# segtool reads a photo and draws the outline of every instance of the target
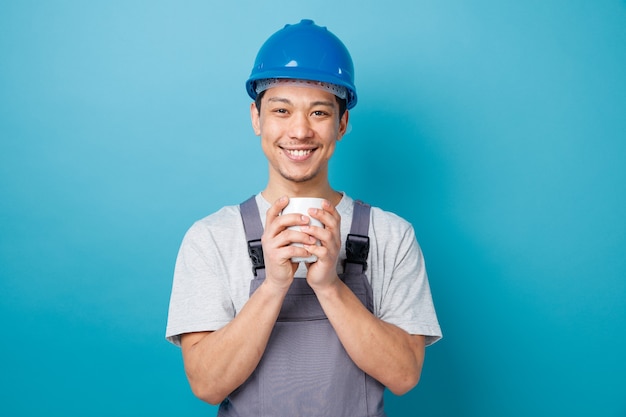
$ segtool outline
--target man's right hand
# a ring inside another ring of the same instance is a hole
[[[303,226],[309,224],[309,217],[298,214],[291,214],[281,215],[282,210],[289,204],[289,198],[285,196],[275,202],[267,211],[265,229],[262,239],[266,276],[265,283],[284,289],[288,288],[292,283],[298,264],[291,261],[291,257],[306,257],[311,254],[304,248],[290,245],[294,243],[313,244],[316,240],[308,234],[287,228],[294,226]]]

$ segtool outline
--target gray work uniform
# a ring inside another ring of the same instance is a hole
[[[384,386],[358,368],[348,355],[323,310],[314,292],[304,278],[295,278],[286,296],[262,358],[252,375],[221,403],[217,417],[251,416],[270,417],[322,416],[343,417],[384,417],[383,402]],[[354,293],[369,311],[373,311],[372,290],[365,273],[367,256],[370,207],[355,200],[351,231],[346,243],[348,258],[340,278]],[[241,212],[255,275],[250,284],[250,296],[261,285],[265,278],[262,250],[260,240],[263,230],[255,200],[252,198],[241,204]]]

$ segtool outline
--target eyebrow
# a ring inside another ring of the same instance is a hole
[[[316,101],[311,104],[314,106],[319,106],[317,105],[332,107],[333,109],[336,102],[332,101]]]
[[[281,102],[287,104],[291,104],[291,101],[285,98],[277,97],[269,97],[268,100],[268,102]]]

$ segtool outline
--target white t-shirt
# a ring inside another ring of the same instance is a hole
[[[174,344],[180,345],[180,335],[185,333],[218,330],[233,319],[249,298],[250,282],[253,277],[252,264],[247,251],[247,243],[238,205],[225,207],[193,224],[184,237],[177,257],[167,323],[166,338]],[[394,214],[372,206],[369,230],[370,248],[366,273],[372,286],[375,316],[412,334],[425,335],[427,346],[440,339],[442,335],[434,308],[422,253],[410,223]],[[341,273],[345,252],[345,240],[350,230],[353,210],[353,200],[345,194],[336,208],[341,217],[342,248],[336,272]],[[263,225],[269,204],[259,192],[256,199]],[[302,264],[296,273],[296,278],[305,278],[307,268]]]

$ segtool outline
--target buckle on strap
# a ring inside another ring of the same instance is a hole
[[[248,252],[253,265],[252,269],[255,276],[257,276],[257,270],[265,268],[264,262],[264,258],[262,245],[260,239],[248,241]]]
[[[346,241],[346,255],[347,257],[346,262],[349,263],[359,264],[363,266],[363,271],[367,270],[367,261],[369,250],[369,237],[367,236],[355,234],[348,234]]]

